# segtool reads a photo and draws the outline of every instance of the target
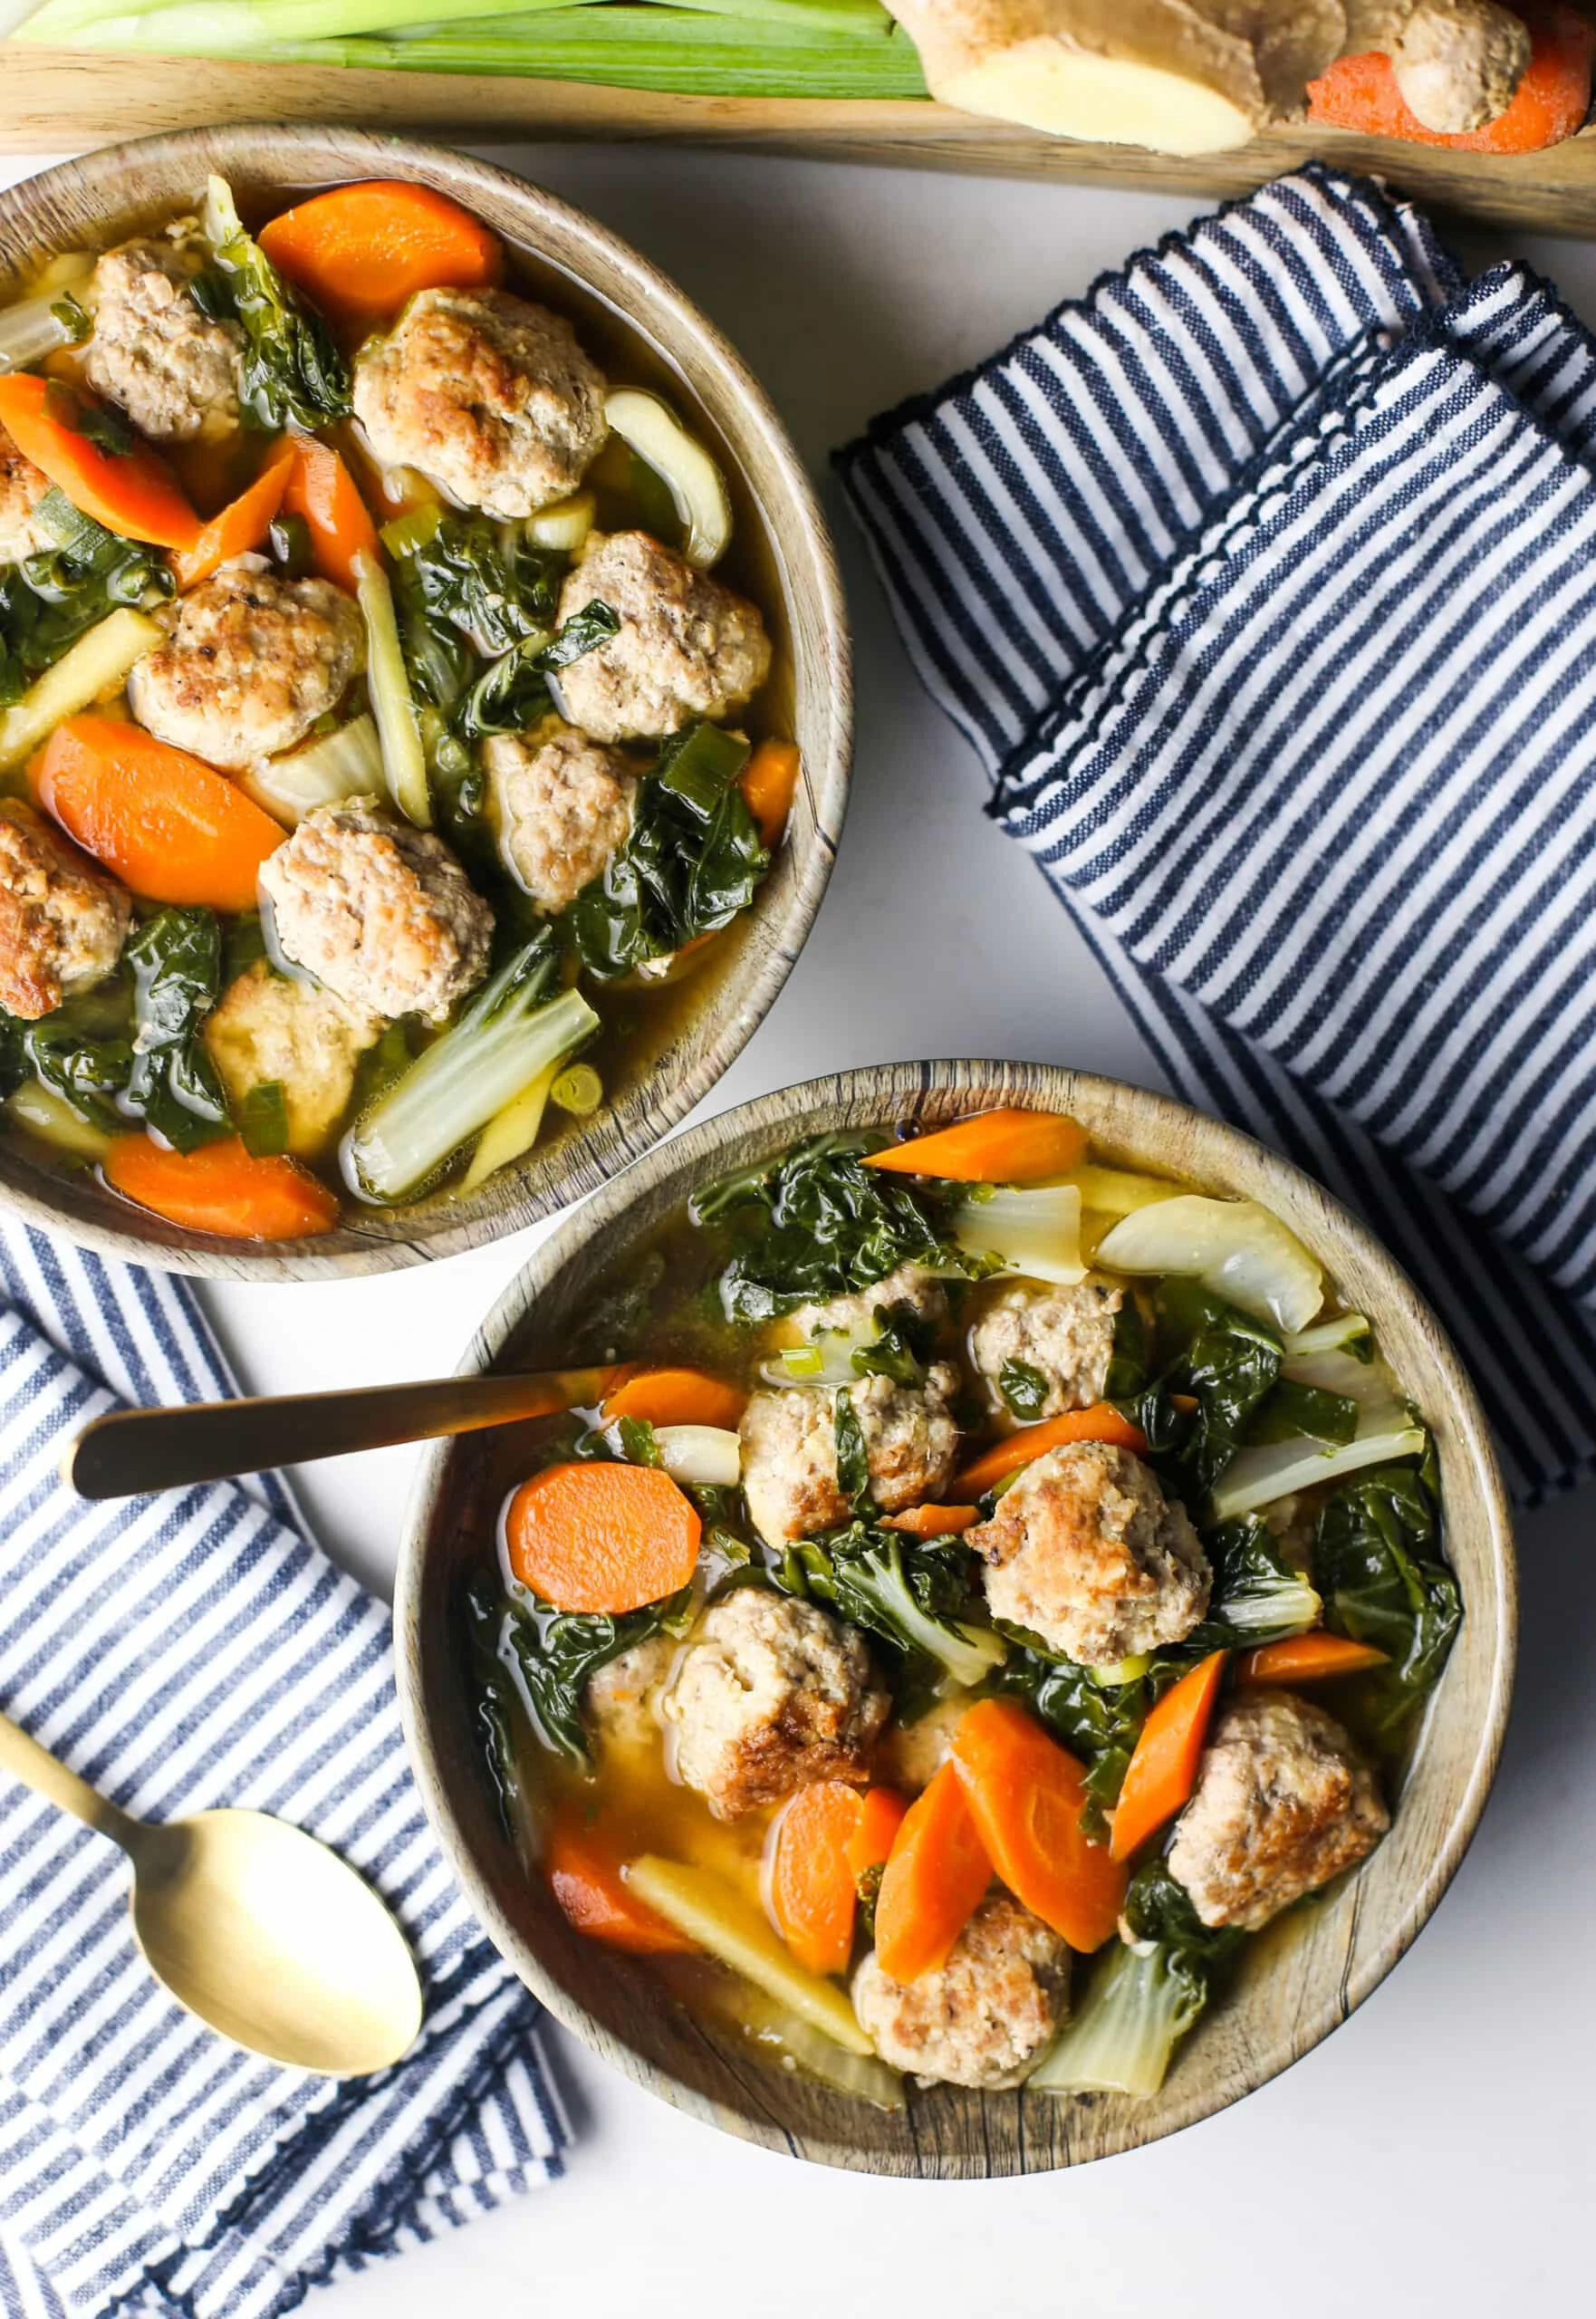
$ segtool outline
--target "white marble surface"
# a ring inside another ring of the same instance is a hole
[[[553,2056],[580,2124],[565,2181],[426,2250],[322,2291],[326,2319],[432,2319],[441,2307],[675,2318],[746,2305],[772,2319],[893,2302],[906,2314],[1227,2314],[1227,2319],[1339,2319],[1351,2303],[1377,2314],[1495,2312],[1507,2298],[1549,2309],[1589,2307],[1590,2152],[1585,2073],[1596,2060],[1596,1583],[1582,1496],[1523,1524],[1525,1614],[1518,1705],[1496,1795],[1455,1888],[1413,1956],[1331,2042],[1236,2109],[1159,2147],[1068,2176],[988,2185],[912,2186],[801,2169],[678,2116],[554,2034]],[[635,148],[496,150],[490,156],[575,199],[634,241],[696,295],[763,375],[812,467],[878,409],[978,357],[1195,211],[1188,199]],[[837,873],[809,948],[771,1016],[707,1109],[839,1065],[932,1054],[1027,1056],[1152,1080],[1152,1065],[1117,999],[1023,854],[980,818],[975,765],[914,681],[831,486],[856,626],[860,712],[854,802]],[[385,1281],[210,1291],[209,1302],[248,1387],[280,1390],[430,1374],[452,1365],[475,1321],[514,1268],[524,1241]],[[372,1584],[389,1585],[411,1458],[397,1451],[307,1472],[304,1491],[327,1544]],[[1516,245],[1596,323],[1596,246],[1547,240]]]

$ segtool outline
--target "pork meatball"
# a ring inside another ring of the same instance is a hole
[[[873,1950],[860,1964],[851,1987],[855,2013],[883,2062],[928,2082],[990,2089],[1014,2083],[1055,2033],[1068,2011],[1071,1953],[1062,1939],[1006,1892],[991,1892],[973,1914],[943,1967],[905,1985],[886,1975]]]
[[[223,768],[240,770],[303,742],[319,718],[334,708],[363,663],[363,627],[355,603],[337,588],[320,579],[288,580],[234,564],[196,587],[168,611],[167,639],[133,666],[127,689],[136,718],[160,739]]]
[[[835,1391],[789,1388],[753,1395],[741,1423],[743,1486],[750,1516],[764,1537],[774,1545],[823,1531],[850,1519],[850,1506],[838,1483]],[[937,1363],[929,1370],[922,1388],[903,1387],[884,1377],[872,1375],[842,1388],[857,1415],[866,1453],[871,1494],[880,1512],[891,1514],[937,1496],[952,1475],[960,1437],[951,1407],[959,1381],[952,1364]]]
[[[194,299],[191,285],[205,261],[192,219],[179,221],[166,237],[136,239],[101,255],[84,299],[94,326],[82,357],[85,379],[97,392],[120,408],[141,434],[154,441],[214,440],[229,432],[238,422],[239,360],[244,336],[236,322],[208,320]]]
[[[525,734],[492,736],[482,751],[502,852],[519,882],[537,905],[553,915],[561,912],[602,870],[630,833],[638,782],[623,758],[592,741],[553,714]]]
[[[606,535],[591,534],[581,558],[566,577],[558,608],[562,623],[597,599],[619,617],[619,631],[560,670],[558,682],[568,714],[587,734],[602,742],[669,736],[694,718],[720,719],[750,699],[768,674],[772,651],[758,610],[639,530]]]
[[[358,1060],[380,1035],[380,1025],[374,1013],[349,1008],[333,992],[277,973],[262,958],[234,981],[203,1025],[202,1036],[236,1111],[258,1085],[276,1083],[283,1088],[290,1153],[312,1159],[324,1152],[352,1097]]]
[[[659,1740],[661,1727],[659,1710],[662,1695],[678,1647],[671,1637],[655,1633],[599,1669],[590,1679],[584,1691],[584,1708],[601,1741],[630,1746]]]
[[[810,1603],[752,1586],[736,1590],[706,1613],[661,1707],[673,1737],[675,1771],[685,1785],[704,1795],[715,1817],[732,1822],[755,1806],[776,1802],[803,1785],[820,1779],[867,1780],[873,1745],[889,1711],[889,1698],[860,1632]]]
[[[1390,1824],[1373,1772],[1341,1724],[1315,1705],[1284,1692],[1259,1690],[1238,1698],[1221,1708],[1203,1756],[1196,1789],[1177,1823],[1167,1863],[1205,1925],[1257,1929],[1297,1900],[1368,1856]]]
[[[55,544],[37,519],[36,509],[50,488],[49,477],[19,450],[5,428],[0,426],[0,565],[21,562],[26,557],[48,550]]]
[[[562,317],[505,292],[433,288],[412,297],[392,332],[362,347],[354,366],[353,407],[377,457],[386,464],[417,468],[462,505],[508,519],[521,519],[572,493],[606,438],[605,381]]]
[[[260,881],[284,955],[312,975],[351,1009],[390,1020],[413,1012],[440,1023],[486,971],[493,915],[442,842],[386,811],[375,798],[359,798],[314,809],[262,867]]]
[[[883,1736],[877,1766],[880,1776],[890,1785],[916,1794],[927,1787],[950,1755],[954,1735],[971,1701],[971,1694],[960,1689],[940,1698],[909,1724],[893,1719]]]
[[[1047,1648],[1085,1666],[1103,1665],[1185,1640],[1207,1610],[1211,1570],[1183,1506],[1167,1499],[1150,1467],[1121,1448],[1080,1441],[1034,1458],[999,1502],[992,1520],[966,1532],[966,1543],[985,1560],[984,1585],[993,1616],[1034,1633]]]
[[[995,1402],[1032,1422],[1090,1406],[1102,1398],[1123,1294],[1119,1288],[1089,1281],[1074,1285],[1041,1289],[1018,1285],[1005,1290],[980,1315],[970,1333],[972,1364],[989,1387]],[[1036,1373],[1045,1389],[1042,1398],[1017,1410],[1004,1390],[1004,1371],[1010,1363],[1020,1363]]]
[[[13,1016],[34,1021],[53,1012],[71,992],[99,981],[114,968],[129,928],[131,908],[127,893],[101,874],[25,801],[0,800],[0,1003]]]
[[[916,1321],[929,1328],[939,1327],[947,1315],[947,1294],[941,1280],[922,1266],[909,1261],[870,1288],[799,1306],[791,1317],[793,1328],[808,1342],[824,1333],[841,1333],[862,1335],[873,1323],[876,1312],[907,1306]]]

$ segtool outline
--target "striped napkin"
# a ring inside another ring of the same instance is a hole
[[[1585,899],[1596,848],[1596,346],[1544,283],[1507,265],[1466,285],[1421,217],[1378,187],[1315,163],[1143,254],[965,378],[880,419],[838,463],[917,669],[985,765],[989,813],[1032,852],[1113,977],[1176,1092],[1288,1152],[1368,1219],[1441,1311],[1483,1390],[1514,1494],[1525,1501],[1596,1468],[1596,1043],[1581,1001],[1596,962],[1596,919]]]
[[[395,1704],[389,1612],[304,1540],[278,1477],[92,1506],[60,1485],[55,1464],[68,1432],[117,1404],[215,1399],[236,1390],[187,1285],[67,1247],[8,1221],[0,1230],[0,1707],[130,1813],[163,1819],[223,1802],[270,1810],[332,1843],[395,1907],[425,1973],[426,2026],[410,2057],[378,2077],[347,2083],[283,2068],[234,2049],[193,2021],[151,1980],[130,1939],[125,1862],[113,1847],[0,1776],[0,2305],[11,2319],[91,2319],[111,2311],[212,2319],[266,2319],[298,2304],[309,2285],[423,2242],[558,2171],[566,2131],[535,2043],[536,2006],[475,1928],[428,1832],[404,1757]]]

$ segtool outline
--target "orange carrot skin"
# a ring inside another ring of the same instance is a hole
[[[1249,1687],[1292,1684],[1357,1673],[1388,1662],[1388,1655],[1376,1648],[1322,1630],[1256,1647],[1242,1654],[1235,1663],[1235,1679],[1239,1686]]]
[[[1532,32],[1532,58],[1512,101],[1501,115],[1474,130],[1452,133],[1432,131],[1416,119],[1401,95],[1389,58],[1378,53],[1341,59],[1309,86],[1311,120],[1327,125],[1430,146],[1491,154],[1525,153],[1543,149],[1578,132],[1590,111],[1593,63],[1596,60],[1596,23],[1570,6],[1530,4],[1514,7]]]
[[[318,574],[353,593],[358,586],[361,558],[380,563],[380,549],[376,526],[345,462],[332,447],[310,437],[293,438],[294,467],[289,476],[282,503],[285,512],[302,516],[311,531],[312,553]]]
[[[909,1808],[899,1826],[882,1874],[876,1910],[877,1958],[884,1973],[903,1984],[941,1968],[989,1885],[993,1869],[957,1769],[947,1762]]]
[[[259,245],[285,278],[335,317],[354,323],[371,323],[394,314],[417,292],[435,287],[477,288],[499,284],[505,272],[505,247],[492,230],[457,203],[428,187],[405,180],[372,180],[341,186],[283,212],[260,230]]]
[[[697,1557],[702,1526],[697,1510],[679,1487],[660,1467],[578,1461],[549,1467],[523,1484],[511,1499],[505,1525],[509,1558],[514,1577],[559,1611],[618,1613],[631,1611],[674,1594],[691,1578]]]
[[[850,1864],[850,1846],[860,1822],[861,1800],[857,1790],[839,1781],[822,1781],[802,1787],[783,1811],[772,1830],[766,1884],[769,1910],[775,1927],[798,1963],[822,1977],[845,1972],[851,1952],[856,1906],[856,1880]]]
[[[1128,1875],[1105,1845],[1089,1841],[1081,1826],[1088,1798],[1082,1766],[1013,1700],[986,1699],[969,1708],[955,1731],[948,1766],[961,1782],[979,1837],[995,1872],[1019,1900],[1079,1952],[1093,1951],[1114,1933],[1124,1898]]]
[[[1053,1449],[1080,1441],[1098,1441],[1145,1457],[1148,1446],[1144,1434],[1110,1404],[1101,1403],[1021,1429],[993,1445],[957,1477],[956,1486],[968,1497],[979,1497],[1011,1473]]]
[[[255,908],[261,864],[285,842],[285,832],[220,772],[130,723],[87,713],[62,721],[29,767],[35,799],[81,846],[141,899],[242,912]]]
[[[846,1849],[847,1865],[856,1884],[871,1871],[884,1868],[909,1805],[907,1798],[891,1787],[878,1786],[870,1788],[860,1800],[859,1816]]]
[[[1055,1114],[1002,1108],[892,1146],[865,1158],[864,1165],[885,1170],[960,1181],[1020,1183],[1042,1181],[1068,1172],[1083,1159],[1089,1143],[1085,1131],[1074,1121]]]
[[[1149,1837],[1183,1808],[1195,1788],[1203,1751],[1224,1674],[1227,1652],[1216,1650],[1187,1673],[1151,1709],[1138,1738],[1113,1817],[1110,1852],[1116,1862],[1128,1861]]]
[[[69,415],[97,408],[92,398],[60,381],[20,372],[0,377],[0,427],[79,510],[119,535],[179,551],[192,549],[203,528],[170,469],[154,450],[139,441],[120,457],[104,450],[66,421]]]
[[[107,1182],[123,1197],[177,1225],[222,1236],[274,1242],[317,1236],[332,1230],[338,1218],[338,1200],[332,1192],[291,1158],[252,1156],[238,1137],[217,1140],[184,1154],[167,1148],[144,1132],[114,1138],[101,1165]]]
[[[661,1427],[693,1424],[736,1430],[746,1404],[747,1395],[736,1387],[701,1371],[685,1367],[634,1370],[604,1400],[601,1412],[607,1422],[627,1418]]]
[[[926,1505],[882,1518],[882,1525],[908,1535],[926,1539],[958,1535],[976,1525],[980,1519],[979,1509],[976,1505]]]
[[[582,1827],[572,1814],[561,1814],[552,1828],[545,1865],[552,1893],[570,1923],[587,1936],[635,1955],[690,1952],[695,1944],[631,1893],[624,1881],[620,1850],[596,1832]]]
[[[179,589],[187,590],[213,574],[225,562],[256,549],[277,515],[296,458],[293,444],[284,442],[248,487],[205,525],[192,549],[173,555],[172,565]]]
[[[801,768],[801,755],[794,742],[767,738],[757,746],[744,770],[740,784],[745,800],[759,827],[763,842],[769,850],[776,847],[784,832],[796,792]]]

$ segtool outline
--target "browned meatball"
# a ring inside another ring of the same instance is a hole
[[[94,328],[84,351],[84,375],[95,390],[122,409],[140,433],[156,441],[217,438],[237,425],[241,330],[236,322],[208,321],[194,300],[190,285],[206,258],[192,219],[184,219],[164,236],[135,239],[101,256],[85,297]]]
[[[55,544],[36,519],[37,507],[50,488],[49,477],[21,452],[5,428],[0,426],[0,565],[22,561]]]
[[[1004,1290],[983,1312],[970,1333],[971,1362],[990,1390],[995,1402],[1009,1407],[1001,1381],[1005,1365],[1016,1362],[1037,1372],[1045,1390],[1041,1399],[1023,1411],[1027,1420],[1046,1419],[1090,1406],[1101,1399],[1113,1348],[1116,1320],[1123,1300],[1120,1289],[1088,1281],[1072,1286],[1033,1287],[1015,1285]]]
[[[1071,1957],[1066,1943],[1005,1891],[991,1892],[974,1913],[943,1967],[905,1985],[889,1977],[872,1950],[855,1974],[852,1994],[856,2016],[885,2063],[926,2081],[990,2089],[1013,2083],[1053,2035],[1068,2010]]]
[[[755,1394],[741,1422],[743,1484],[750,1517],[767,1541],[777,1544],[832,1527],[849,1518],[849,1504],[839,1485],[836,1450],[836,1392],[795,1387]],[[951,1410],[959,1380],[950,1363],[933,1365],[921,1388],[904,1387],[883,1376],[867,1377],[841,1389],[852,1403],[865,1448],[871,1493],[880,1512],[890,1514],[937,1496],[954,1469],[960,1435]]]
[[[351,1100],[359,1058],[377,1039],[381,1026],[375,1015],[351,1009],[331,991],[277,973],[265,959],[256,959],[228,988],[203,1025],[202,1035],[236,1111],[257,1085],[275,1083],[283,1090],[290,1153],[312,1159],[324,1151]]]
[[[753,605],[639,531],[591,535],[563,585],[558,615],[562,623],[597,599],[620,619],[620,631],[564,667],[557,680],[572,721],[601,742],[668,736],[696,717],[719,719],[749,700],[768,674],[772,652],[759,612]]]
[[[1085,1666],[1104,1665],[1185,1639],[1205,1614],[1211,1587],[1210,1568],[1184,1507],[1166,1498],[1149,1467],[1122,1448],[1081,1441],[1034,1459],[999,1502],[992,1520],[966,1533],[966,1544],[985,1561],[985,1589],[993,1615],[1037,1635],[1047,1647]]]
[[[240,770],[302,742],[318,719],[336,706],[363,662],[363,627],[357,607],[341,590],[321,579],[289,580],[233,564],[196,587],[170,611],[167,640],[136,663],[129,678],[129,698],[136,718],[158,737],[220,767]]]
[[[0,800],[0,1005],[20,1019],[36,1020],[53,1011],[72,990],[94,984],[115,967],[130,924],[130,904],[126,893],[94,869],[85,857],[24,801]]]
[[[758,1804],[774,1802],[810,1782],[829,1777],[863,1782],[889,1703],[861,1634],[811,1603],[747,1586],[728,1596],[707,1613],[685,1654],[662,1710],[674,1737],[675,1770],[684,1784],[705,1795],[715,1816],[730,1822]]]
[[[361,349],[353,370],[353,406],[377,457],[389,465],[414,467],[464,505],[507,519],[523,518],[572,492],[606,437],[605,381],[562,317],[505,292],[439,288],[423,291],[409,302],[393,332]]]
[[[388,812],[374,799],[357,799],[315,809],[262,867],[260,881],[284,957],[313,975],[351,1009],[390,1019],[414,1012],[440,1022],[486,972],[493,925],[491,911],[440,840]]]
[[[1236,1698],[1220,1710],[1202,1759],[1197,1788],[1178,1822],[1168,1861],[1171,1874],[1184,1886],[1204,1924],[1255,1929],[1370,1852],[1390,1824],[1373,1772],[1346,1731],[1323,1709],[1284,1692],[1259,1690]]]
[[[624,758],[593,742],[555,715],[524,734],[493,736],[482,750],[503,852],[519,882],[540,907],[552,914],[562,911],[604,867],[630,833],[637,782]]]

